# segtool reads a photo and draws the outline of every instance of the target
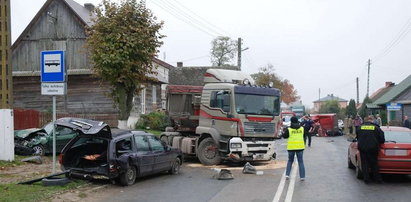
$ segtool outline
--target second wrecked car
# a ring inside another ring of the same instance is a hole
[[[133,185],[137,177],[144,176],[165,171],[167,171],[171,174],[178,174],[183,160],[183,156],[180,150],[174,149],[166,145],[155,136],[149,133],[142,131],[134,131],[115,129],[111,130],[109,126],[103,122],[81,119],[73,119],[65,123],[65,127],[69,127],[78,132],[80,134],[70,141],[62,151],[59,157],[60,164],[63,171],[70,171],[66,174],[70,177],[92,179],[106,179],[113,180],[124,186]]]

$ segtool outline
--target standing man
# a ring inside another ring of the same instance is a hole
[[[313,122],[310,118],[310,117],[306,115],[305,117],[304,115],[304,119],[302,123],[301,124],[304,128],[304,143],[306,144],[307,141],[306,141],[308,137],[308,146],[311,147],[311,134],[310,132],[313,126]]]
[[[376,118],[374,122],[375,123],[379,126],[382,126],[382,121],[379,114],[378,115],[377,113]]]
[[[411,130],[411,125],[409,119],[408,121],[408,116],[404,116],[404,118],[403,127],[410,128]]]
[[[284,129],[284,132],[283,137],[288,139],[287,149],[288,153],[288,161],[286,171],[286,178],[288,181],[292,167],[292,165],[294,161],[294,157],[296,154],[298,160],[299,170],[300,180],[303,181],[305,180],[305,169],[303,159],[303,152],[305,148],[304,139],[304,129],[299,123],[297,117],[293,116],[291,119],[291,126]]]
[[[353,134],[353,120],[351,115],[350,115],[347,122],[347,126],[349,130],[349,134]]]
[[[353,119],[353,124],[355,128],[355,133],[357,136],[359,128],[359,127],[363,122],[362,118],[357,114],[354,120]]]
[[[368,116],[365,123],[360,126],[357,134],[358,146],[358,150],[360,151],[361,165],[361,169],[363,173],[364,177],[364,181],[367,185],[370,182],[368,169],[370,169],[375,179],[378,183],[382,183],[382,179],[379,172],[378,161],[377,161],[379,149],[381,144],[385,143],[385,138],[384,133],[379,126],[373,123],[373,117]]]

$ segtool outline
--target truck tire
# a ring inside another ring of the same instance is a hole
[[[165,135],[164,135],[160,137],[160,140],[165,143],[167,144],[165,145],[170,145],[169,140],[168,142],[168,137]]]
[[[208,137],[201,141],[198,148],[197,155],[201,163],[205,165],[216,165],[220,163],[221,162],[221,158],[219,154],[218,148],[214,141],[211,137]]]

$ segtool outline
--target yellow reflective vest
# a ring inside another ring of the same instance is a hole
[[[304,128],[302,127],[295,129],[289,127],[288,129],[289,135],[288,141],[287,150],[301,150],[305,148],[304,137]]]

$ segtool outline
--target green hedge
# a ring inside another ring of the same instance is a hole
[[[170,122],[168,116],[163,112],[150,112],[152,113],[140,115],[140,119],[138,121],[135,126],[136,129],[146,129],[159,130],[164,131],[166,127],[170,125]]]

